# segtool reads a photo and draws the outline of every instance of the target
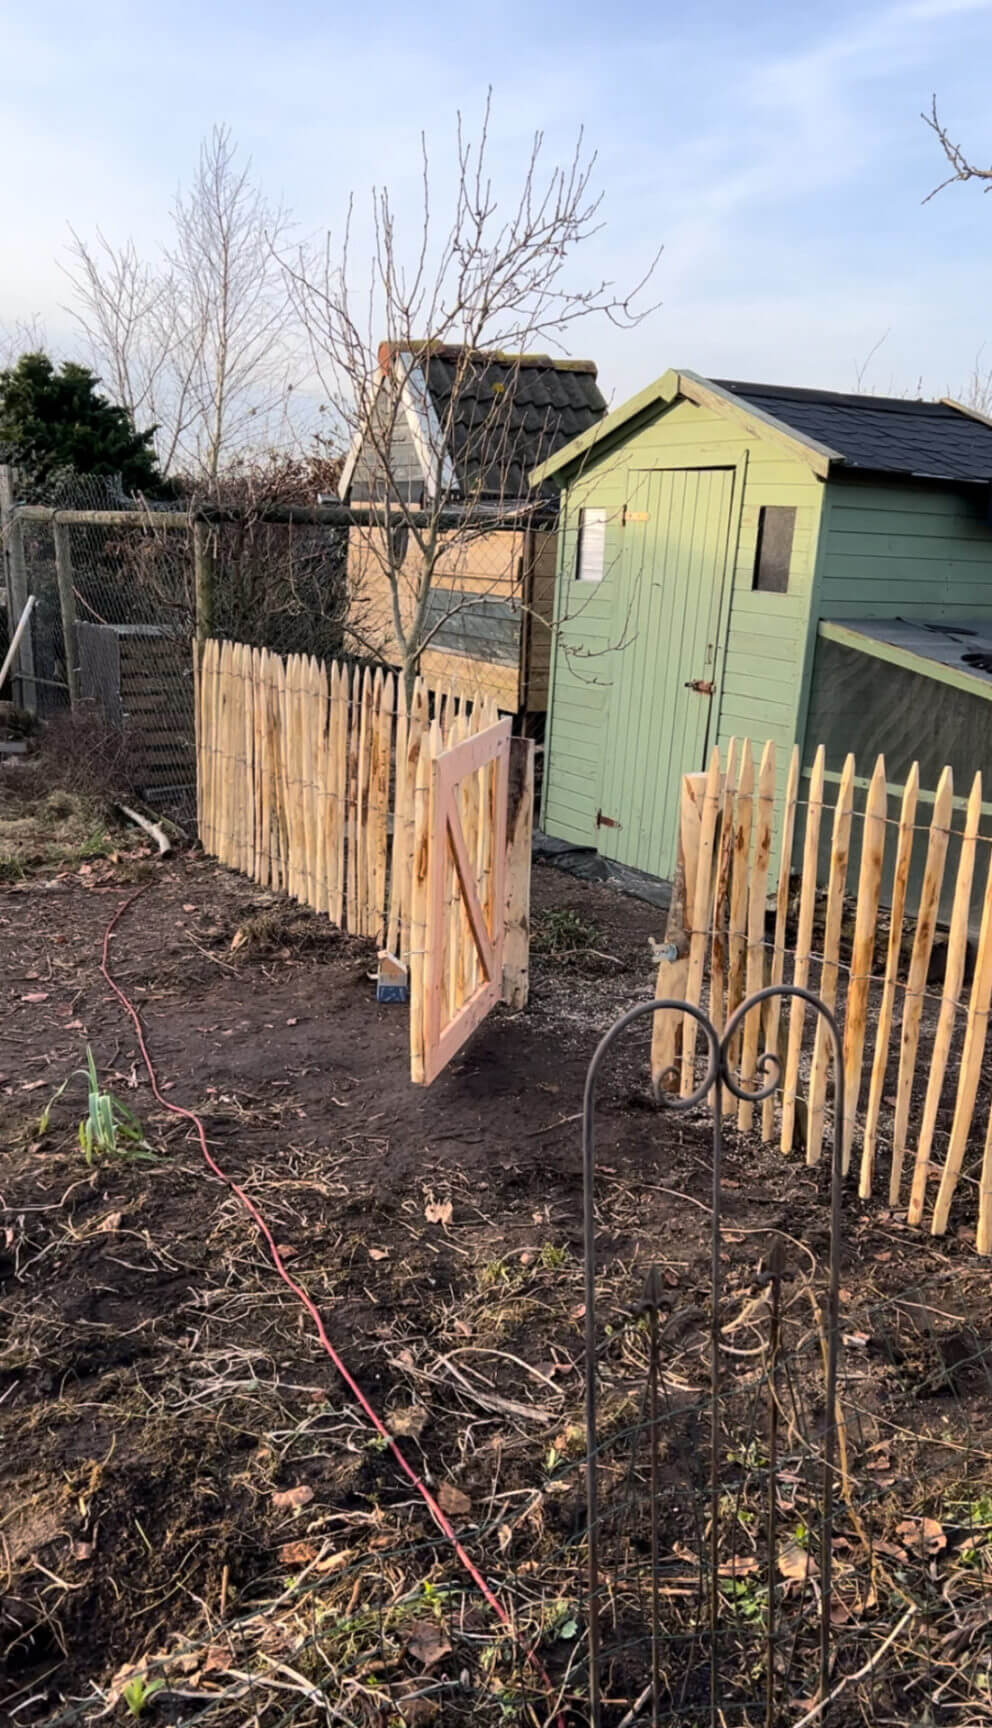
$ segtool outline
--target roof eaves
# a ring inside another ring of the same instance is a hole
[[[804,461],[822,478],[826,478],[832,465],[844,463],[843,454],[797,431],[793,426],[755,406],[746,398],[738,396],[706,378],[687,370],[678,372],[679,393],[701,406],[707,406],[722,414],[729,414],[740,421],[758,437],[771,438],[789,448],[792,454]]]
[[[911,649],[865,633],[852,621],[821,619],[817,627],[819,637],[954,688],[992,700],[992,685],[987,678],[917,653]]]
[[[578,462],[595,448],[611,440],[624,426],[659,403],[670,404],[678,393],[678,373],[669,370],[613,411],[575,438],[530,472],[529,482],[532,487],[541,485],[549,478]]]

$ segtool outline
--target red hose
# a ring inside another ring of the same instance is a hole
[[[171,1101],[162,1095],[138,1011],[109,970],[109,943],[122,916],[150,885],[146,883],[119,906],[105,930],[100,971],[132,1022],[154,1097],[167,1111],[194,1124],[204,1160],[215,1176],[235,1194],[260,1231],[277,1273],[311,1317],[319,1342],[347,1387],[381,1438],[386,1442],[400,1468],[427,1507],[437,1527],[451,1543],[459,1561],[503,1626],[517,1639],[510,1617],[458,1538],[453,1527],[430,1490],[414,1470],[330,1342],[320,1314],[309,1294],[287,1271],[268,1223],[246,1191],[223,1171],[209,1151],[204,1123],[195,1111]],[[526,1651],[527,1659],[533,1663],[546,1688],[551,1691],[550,1678],[532,1651]]]

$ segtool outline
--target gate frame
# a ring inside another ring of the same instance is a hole
[[[430,1085],[502,996],[503,949],[505,928],[505,862],[511,721],[505,718],[483,731],[434,755],[431,760],[430,801],[428,824],[428,884],[424,973],[424,1084]],[[484,979],[443,1030],[441,1023],[444,953],[444,876],[449,846]],[[492,764],[494,769],[491,832],[490,918],[480,901],[458,809],[457,790],[464,778]],[[416,998],[411,992],[411,1011],[416,1012]]]

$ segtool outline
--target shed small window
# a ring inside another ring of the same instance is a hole
[[[579,581],[598,582],[602,580],[605,572],[605,553],[607,510],[601,507],[589,507],[580,509],[576,577]]]
[[[787,592],[796,516],[796,507],[764,506],[759,511],[757,541],[752,586],[755,591],[782,593]]]

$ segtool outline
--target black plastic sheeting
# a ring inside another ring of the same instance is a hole
[[[538,829],[533,836],[533,858],[582,880],[607,884],[626,894],[666,910],[670,904],[671,886],[669,882],[602,857],[595,849],[577,846],[549,835]]]

